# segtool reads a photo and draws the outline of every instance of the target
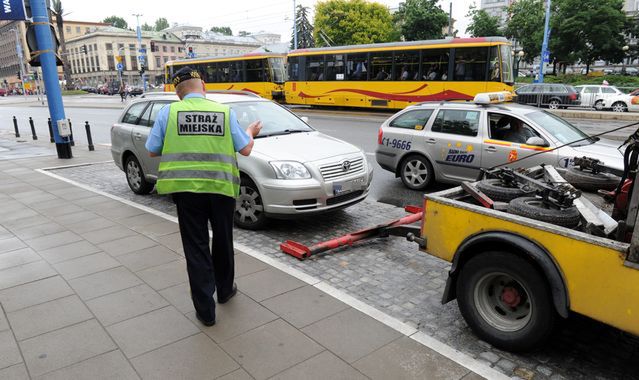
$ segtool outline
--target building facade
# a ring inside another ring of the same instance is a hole
[[[507,20],[508,12],[507,14],[506,8],[515,0],[481,0],[480,9],[485,10],[488,14],[492,16],[496,16],[500,17],[502,24]]]
[[[0,21],[0,87],[7,89],[16,88],[21,88],[21,84],[17,74],[20,70],[22,64],[23,73],[28,73],[29,66],[23,63],[30,59],[30,57],[26,44],[25,31],[26,31],[24,22],[12,21]],[[18,49],[21,49],[23,60],[20,62]]]

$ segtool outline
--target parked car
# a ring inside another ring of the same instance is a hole
[[[131,87],[129,91],[129,96],[135,96],[142,95],[144,91],[143,90],[141,87]]]
[[[3,96],[4,97],[8,95],[8,91],[6,89],[2,88],[0,88],[0,96]]]
[[[624,94],[622,91],[618,90],[615,86],[593,85],[581,85],[575,87],[580,96],[581,106],[586,107],[592,107],[598,110],[603,110],[603,100],[605,99]]]
[[[539,107],[546,107],[553,109],[572,107],[581,105],[579,95],[573,86],[562,84],[549,84],[539,83],[537,84],[531,84],[522,86],[515,91],[517,95],[516,101],[522,104],[535,105]]]
[[[639,69],[638,69],[635,67],[626,67],[625,70],[625,75],[636,76],[638,76],[639,74]]]
[[[635,112],[639,112],[639,95],[631,95],[637,91],[633,91],[633,93],[629,94],[622,94],[603,100],[603,107],[611,109],[615,112],[629,112],[627,111]]]
[[[530,167],[542,164],[549,164],[565,170],[576,156],[590,156],[618,169],[623,169],[623,156],[617,149],[618,144],[589,137],[573,125],[552,113],[529,106],[511,103],[490,104],[489,96],[497,97],[492,94],[478,94],[473,103],[447,102],[427,102],[405,108],[385,121],[379,129],[376,160],[382,168],[396,174],[409,189],[422,190],[433,182],[457,183],[477,180],[480,169],[506,164],[536,153],[543,152],[518,163],[514,167]],[[578,141],[570,145],[563,145]]]
[[[211,93],[206,95],[210,99],[228,105],[234,110],[242,127],[246,128],[251,122],[260,119],[264,125],[249,157],[237,156],[241,177],[240,192],[234,219],[237,226],[255,230],[264,226],[268,218],[288,218],[331,211],[347,207],[365,199],[368,194],[372,178],[372,166],[368,164],[363,151],[354,145],[318,132],[297,116],[278,104],[266,99],[251,95]],[[111,152],[116,165],[126,173],[127,181],[132,191],[138,194],[150,193],[156,181],[160,157],[150,157],[144,146],[158,111],[167,104],[179,100],[175,94],[153,93],[153,96],[146,96],[127,107],[111,129]]]

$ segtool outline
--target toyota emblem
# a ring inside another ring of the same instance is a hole
[[[351,162],[349,161],[344,161],[342,164],[342,169],[345,173],[346,172],[350,169],[351,165]]]

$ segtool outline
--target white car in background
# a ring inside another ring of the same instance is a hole
[[[625,94],[614,86],[598,85],[581,85],[574,88],[580,93],[581,106],[594,108],[599,111],[604,109],[604,100]]]
[[[639,112],[639,95],[622,94],[604,100],[603,105],[604,108],[612,109],[612,111],[617,112]]]

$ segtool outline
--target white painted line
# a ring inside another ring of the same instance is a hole
[[[63,169],[78,167],[84,166],[88,166],[97,164],[110,163],[115,162],[112,160],[108,160],[106,161],[102,161],[83,163],[68,165],[51,167],[47,167],[39,169],[36,169],[36,171],[46,174],[49,174],[42,171],[45,171]],[[91,188],[95,191],[97,191],[98,190]],[[63,178],[65,177],[60,177]]]
[[[318,279],[262,253],[242,244],[234,244],[235,248],[302,281],[307,283],[361,312],[442,355],[462,366],[488,379],[506,380],[511,378],[502,373],[471,357],[423,332],[416,329],[398,319],[387,314],[336,288],[322,280]],[[60,180],[118,201],[178,224],[177,218],[165,213],[120,197],[107,193],[47,171],[52,169],[36,169],[36,171]],[[57,169],[76,166],[80,165],[72,165],[64,167],[57,167]]]

